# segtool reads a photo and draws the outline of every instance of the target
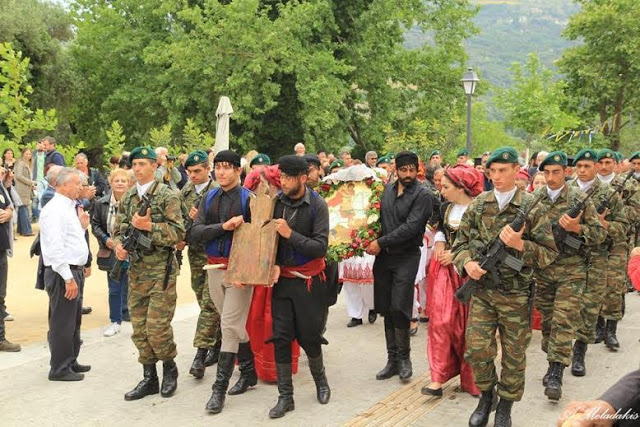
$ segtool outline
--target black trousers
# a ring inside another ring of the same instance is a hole
[[[374,306],[376,311],[384,316],[391,316],[394,320],[395,328],[408,328],[412,315],[415,279],[417,274],[421,255],[420,250],[416,248],[401,254],[387,254],[383,252],[376,257],[373,268],[374,284]]]
[[[0,250],[0,341],[5,340],[5,326],[4,319],[6,315],[5,298],[6,298],[7,282],[8,269],[7,250]]]
[[[49,325],[48,339],[51,356],[50,362],[51,374],[59,374],[68,369],[77,358],[79,354],[81,343],[80,331],[82,316],[82,299],[84,283],[84,273],[82,268],[72,268],[72,275],[78,286],[79,290],[78,297],[72,300],[65,298],[65,283],[61,276],[50,267],[46,267],[44,271],[45,288],[49,296],[49,311],[48,315]]]
[[[272,297],[273,338],[276,363],[291,363],[291,342],[296,339],[307,355],[313,358],[320,356],[323,329],[324,325],[324,313],[326,309],[326,283],[321,281],[316,275],[313,279],[311,290],[308,290],[305,280],[296,278],[285,278],[281,277],[274,287]]]

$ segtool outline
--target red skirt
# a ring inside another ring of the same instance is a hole
[[[272,323],[272,287],[255,286],[252,299],[246,327],[249,335],[252,350],[254,354],[254,360],[256,372],[259,379],[268,382],[273,382],[277,381],[276,367],[273,343],[264,343],[273,336]],[[294,340],[291,345],[292,351],[292,372],[297,374],[300,349],[298,342]]]
[[[461,389],[475,396],[480,395],[480,391],[474,382],[473,374],[470,366],[464,359],[464,354],[466,349],[465,336],[469,307],[459,302],[454,296],[455,292],[461,284],[461,279],[455,272],[452,265],[444,266],[434,259],[430,260],[427,272],[427,296],[426,313],[429,318],[427,344],[427,351],[432,381],[442,383],[446,382],[457,375],[460,375]]]

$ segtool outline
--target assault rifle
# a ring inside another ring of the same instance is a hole
[[[560,224],[556,222],[552,226],[553,235],[557,248],[562,252],[563,247],[568,247],[574,250],[580,250],[584,242],[573,234],[564,229]],[[587,193],[587,197],[583,200],[579,201],[565,213],[574,220],[585,208],[587,200],[593,196],[595,192],[595,186],[591,191]]]
[[[143,231],[136,228],[130,223],[124,234],[122,241],[123,249],[128,252],[128,260],[134,262],[139,259],[139,254],[137,253],[138,247],[142,247],[148,250],[152,248],[152,239]],[[142,202],[138,214],[140,216],[145,216],[150,206],[159,183],[157,180],[152,186],[142,197]],[[119,281],[121,277],[124,261],[117,260],[109,274],[109,277],[114,280]]]
[[[497,286],[499,283],[499,267],[503,264],[516,271],[520,272],[524,266],[524,262],[511,255],[507,251],[507,247],[504,242],[500,239],[498,234],[486,247],[484,253],[479,260],[480,268],[491,274],[493,282]],[[542,197],[537,197],[526,210],[520,209],[519,208],[515,219],[509,224],[514,231],[518,232],[524,227],[526,220],[533,209],[540,201]],[[466,304],[470,298],[476,285],[482,280],[478,281],[468,278],[462,286],[456,291],[455,295],[461,302]]]
[[[619,193],[622,193],[624,186],[629,179],[634,175],[635,170],[632,168],[628,173],[623,181],[617,184],[614,188],[614,192],[606,199],[601,201],[597,208],[596,208],[599,215],[603,214],[610,206],[610,202],[613,197]]]
[[[198,195],[194,201],[192,207],[198,208],[200,204],[202,199],[208,192],[210,188],[213,181],[210,179],[208,184],[202,192]],[[194,220],[189,216],[185,223],[185,242],[188,243],[188,234],[193,225]],[[182,250],[176,250],[176,257],[179,267],[182,267],[183,257]]]

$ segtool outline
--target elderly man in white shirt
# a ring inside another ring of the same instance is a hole
[[[81,177],[75,169],[65,168],[58,175],[56,182],[56,193],[41,211],[40,220],[40,235],[41,251],[45,267],[44,276],[45,288],[49,296],[49,332],[48,337],[51,356],[49,377],[50,381],[81,381],[84,377],[83,372],[90,370],[90,366],[80,365],[77,361],[81,343],[80,334],[83,286],[84,286],[84,268],[89,255],[88,248],[85,238],[85,231],[89,225],[89,214],[76,203],[81,191]]]

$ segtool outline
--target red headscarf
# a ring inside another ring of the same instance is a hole
[[[516,176],[516,179],[520,179],[525,180],[528,182],[532,179],[526,169],[522,168],[521,168]]]
[[[280,179],[280,173],[278,165],[273,165],[260,169],[251,171],[245,178],[243,186],[251,191],[255,191],[259,184],[261,180],[261,176],[264,176],[269,184],[278,187],[276,188],[281,188]]]
[[[483,175],[481,172],[470,166],[465,164],[458,164],[445,170],[445,176],[457,186],[463,188],[470,197],[475,197],[483,191]]]

